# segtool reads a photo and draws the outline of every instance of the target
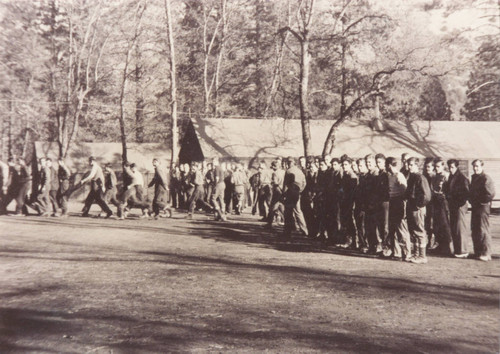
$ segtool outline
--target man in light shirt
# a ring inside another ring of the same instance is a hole
[[[94,202],[98,204],[106,214],[106,218],[109,218],[113,214],[109,207],[104,199],[104,192],[105,194],[104,186],[105,178],[102,169],[97,162],[94,157],[89,157],[89,164],[91,168],[89,175],[81,180],[78,185],[82,185],[89,182],[91,187],[91,189],[86,199],[85,204],[82,215],[84,217],[89,215],[89,211],[91,206]]]

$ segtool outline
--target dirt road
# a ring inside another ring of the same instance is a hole
[[[290,244],[280,243],[253,218],[247,215],[227,223],[217,223],[200,214],[195,221],[183,220],[184,214],[175,214],[173,219],[122,221],[75,217],[64,219],[30,217],[24,218],[0,217],[0,344],[1,352],[241,352],[267,351],[287,353],[296,352],[425,352],[493,353],[499,351],[500,216],[493,217],[495,259],[488,263],[431,256],[427,265],[417,265],[328,250],[316,250],[307,239],[297,238]]]

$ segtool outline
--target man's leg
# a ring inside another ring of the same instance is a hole
[[[410,261],[414,263],[421,264],[427,263],[426,252],[427,239],[427,235],[425,229],[425,222],[426,208],[424,207],[412,212],[413,235],[414,235],[416,241],[416,245],[418,248],[417,252],[417,256]]]
[[[459,255],[466,256],[468,252],[467,237],[466,215],[467,211],[467,203],[462,206],[450,206],[450,223],[454,249],[455,255]]]
[[[490,204],[485,205],[481,205],[478,209],[479,226],[480,230],[478,234],[478,248],[480,257],[491,257],[492,252],[491,245],[491,236],[489,226]]]

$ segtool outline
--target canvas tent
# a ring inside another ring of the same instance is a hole
[[[442,121],[416,121],[412,122],[386,121],[384,131],[373,130],[369,121],[347,121],[338,128],[332,156],[340,156],[345,153],[353,157],[362,157],[370,153],[381,153],[399,158],[402,153],[407,152],[416,157],[439,156],[445,159],[456,158],[461,161],[461,168],[468,176],[472,172],[470,165],[473,159],[479,158],[485,161],[485,169],[494,179],[500,197],[500,122]],[[270,119],[203,119],[197,118],[191,120],[181,143],[180,162],[199,161],[216,157],[228,160],[239,160],[251,163],[263,159],[270,159],[280,156],[292,156],[297,157],[303,155],[303,149],[301,125],[300,120]],[[327,135],[332,124],[332,120],[311,120],[312,151],[314,155],[321,155]]]

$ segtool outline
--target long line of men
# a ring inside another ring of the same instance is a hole
[[[192,218],[195,210],[199,208],[214,214],[216,220],[225,220],[230,213],[241,214],[245,208],[250,206],[254,215],[258,211],[268,228],[284,220],[283,239],[289,239],[294,228],[325,245],[355,249],[361,252],[396,258],[415,263],[427,263],[427,248],[460,258],[468,257],[468,230],[465,220],[469,201],[472,207],[471,230],[475,258],[485,261],[491,260],[491,237],[489,231],[489,213],[495,193],[493,181],[483,170],[484,161],[476,160],[471,163],[474,171],[470,182],[459,170],[459,161],[454,159],[446,161],[439,158],[425,159],[423,173],[419,173],[419,159],[402,154],[400,169],[396,158],[377,154],[354,160],[345,155],[338,159],[330,156],[310,158],[300,157],[297,166],[295,158],[276,158],[269,169],[265,161],[261,161],[256,172],[252,174],[240,163],[219,162],[216,158],[209,164],[196,163],[180,165],[168,174],[157,159],[152,160],[156,172],[148,187],[155,187],[154,199],[150,203],[145,196],[143,177],[134,164],[124,164],[123,191],[119,194],[116,175],[109,164],[102,169],[93,157],[89,158],[90,171],[80,182],[70,188],[70,172],[63,160],[58,160],[58,169],[54,168],[50,159],[40,158],[36,184],[32,180],[24,159],[9,159],[8,164],[0,163],[2,174],[2,199],[0,213],[6,213],[6,207],[14,198],[17,202],[15,215],[28,214],[27,207],[33,208],[41,215],[67,217],[67,200],[72,193],[88,182],[91,187],[82,211],[82,216],[88,216],[91,204],[97,203],[108,218],[113,215],[108,203],[116,206],[118,219],[126,218],[128,209],[137,208],[142,210],[142,217],[157,217],[169,211],[169,199],[173,207],[188,209],[188,218]],[[30,194],[31,184],[37,187]]]

